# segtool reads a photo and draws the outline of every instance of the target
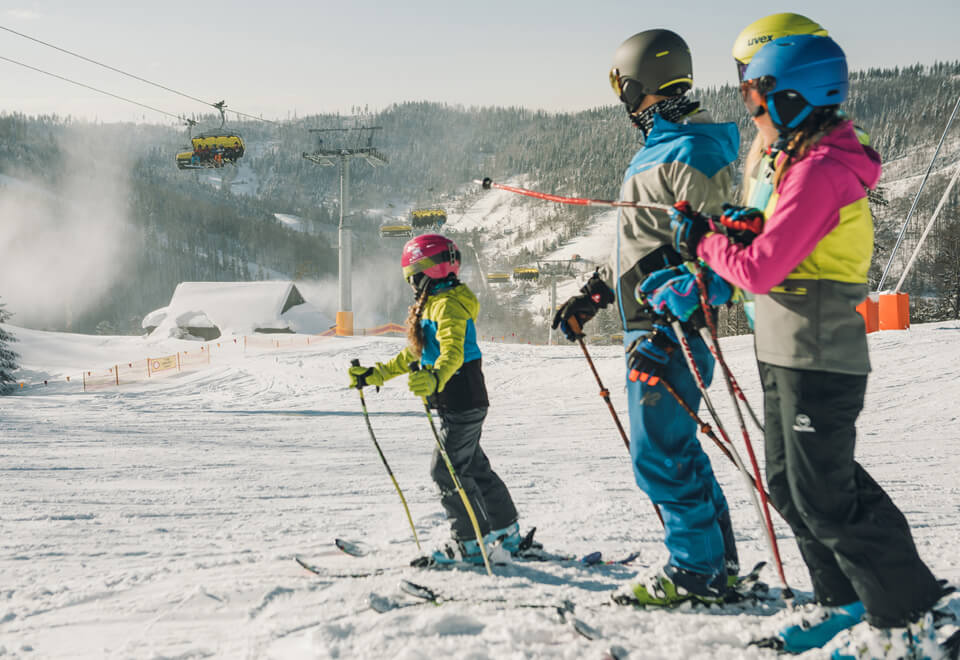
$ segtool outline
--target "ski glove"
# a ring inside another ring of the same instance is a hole
[[[723,213],[718,220],[727,230],[727,234],[733,242],[746,246],[750,245],[756,236],[762,232],[765,219],[762,211],[756,208],[751,207],[737,206],[727,203],[723,204]]]
[[[685,273],[689,273],[688,269],[682,266],[674,266],[654,271],[637,284],[634,291],[637,303],[641,305],[646,305],[653,294],[668,281],[676,277]]]
[[[671,227],[674,231],[673,246],[685,261],[697,261],[697,247],[704,236],[716,230],[713,220],[709,217],[693,209],[688,201],[683,200],[674,204],[674,209],[671,213]]]
[[[688,271],[669,280],[650,297],[650,306],[659,314],[669,313],[680,321],[687,321],[690,317],[700,306],[700,293],[696,276]],[[707,304],[716,306],[728,303],[732,298],[734,291],[733,287],[708,268],[704,267],[703,272],[706,289],[705,296]]]
[[[432,395],[437,391],[439,383],[435,370],[430,367],[424,367],[419,370],[411,372],[408,378],[408,386],[410,391],[417,396],[424,397],[428,397]]]
[[[678,345],[676,337],[671,328],[658,322],[654,327],[654,331],[643,338],[630,353],[628,361],[629,373],[628,377],[633,382],[639,381],[652,387],[660,382],[660,373],[669,361],[671,355]]]
[[[606,307],[615,300],[614,294],[601,278],[599,273],[595,272],[581,289],[581,294],[568,299],[557,312],[553,320],[552,328],[561,330],[568,340],[572,342],[583,337],[582,326],[588,321],[594,317],[598,310]],[[576,322],[576,329],[568,322],[572,317]]]
[[[362,388],[368,386],[381,387],[385,380],[383,375],[377,367],[351,366],[349,369],[350,382],[349,386],[352,388]]]

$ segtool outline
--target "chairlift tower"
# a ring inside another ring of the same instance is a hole
[[[545,275],[550,287],[550,312],[548,322],[557,311],[557,287],[558,279],[562,277],[571,277],[581,272],[573,267],[575,263],[578,267],[584,265],[591,265],[591,263],[578,258],[566,260],[549,260],[541,259],[537,261],[539,270]],[[547,341],[548,345],[554,345],[556,341],[556,331],[550,326]]]
[[[375,168],[387,164],[387,157],[372,146],[374,132],[383,128],[378,126],[350,128],[310,129],[318,138],[317,148],[313,153],[303,152],[302,157],[316,164],[329,167],[338,165],[340,182],[340,207],[338,231],[338,309],[336,317],[336,335],[349,336],[353,334],[352,289],[351,285],[352,277],[351,227],[348,223],[349,181],[349,168],[351,159],[360,158]]]

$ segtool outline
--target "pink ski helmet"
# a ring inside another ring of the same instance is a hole
[[[421,273],[434,280],[442,280],[452,273],[456,276],[459,272],[461,256],[457,247],[453,241],[439,234],[424,234],[415,237],[407,242],[403,249],[401,263],[405,279],[409,282],[416,274]]]

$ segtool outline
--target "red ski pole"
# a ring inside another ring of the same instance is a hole
[[[563,196],[526,189],[493,182],[491,178],[487,177],[482,180],[473,180],[487,190],[494,188],[517,194],[562,204],[586,206],[599,206],[633,208],[641,208],[661,211],[668,213],[674,210],[672,205],[629,201],[622,201]]]

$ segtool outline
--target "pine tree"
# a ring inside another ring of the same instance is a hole
[[[15,337],[0,326],[0,395],[5,394],[12,391],[11,383],[15,382],[12,372],[18,368],[17,360],[18,354],[8,348],[8,344],[16,341]],[[0,324],[5,322],[13,315],[4,309],[5,305],[0,302]]]

